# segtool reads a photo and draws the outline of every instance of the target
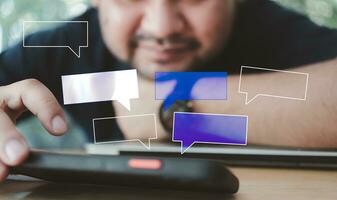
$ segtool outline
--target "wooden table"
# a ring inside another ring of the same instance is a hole
[[[129,200],[127,199],[148,200],[156,199],[165,200],[179,199],[184,200],[195,200],[199,199],[208,200],[226,199],[235,200],[257,200],[272,199],[289,200],[287,199],[306,200],[312,199],[317,200],[337,200],[337,171],[289,169],[251,168],[233,167],[230,169],[237,175],[240,180],[240,188],[238,193],[234,195],[211,194],[202,192],[197,193],[193,192],[177,191],[124,188],[108,187],[84,185],[55,184],[38,181],[24,181],[17,177],[12,177],[5,182],[0,184],[0,200],[11,199],[29,199],[33,200],[52,199],[63,199],[67,200],[86,199],[96,199],[94,200],[108,199]]]

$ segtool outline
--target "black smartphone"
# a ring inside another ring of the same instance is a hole
[[[26,161],[21,165],[10,168],[10,173],[24,175],[49,181],[58,182],[108,185],[134,187],[186,190],[207,191],[227,193],[237,193],[239,186],[239,181],[224,165],[218,162],[206,160],[186,158],[169,158],[146,156],[119,156],[101,155],[79,154],[69,154],[38,151],[32,151]]]

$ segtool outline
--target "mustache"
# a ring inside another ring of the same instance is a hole
[[[184,36],[180,34],[174,34],[168,37],[157,37],[153,35],[147,34],[137,34],[131,39],[130,44],[133,47],[137,47],[140,42],[151,42],[155,43],[159,45],[163,45],[170,44],[172,45],[177,44],[181,45],[182,44],[194,49],[200,46],[200,43],[195,38]]]

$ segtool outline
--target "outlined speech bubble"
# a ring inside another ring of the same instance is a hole
[[[307,98],[307,94],[309,78],[309,74],[307,73],[298,72],[272,69],[246,66],[242,66],[241,69],[240,75],[238,92],[246,95],[245,105],[247,105],[260,96],[278,98],[294,100],[298,100],[305,101]],[[257,78],[250,75],[254,73],[269,73],[271,76],[264,78]],[[272,87],[277,84],[279,86],[286,85],[292,87]]]
[[[155,72],[155,92],[156,100],[164,100],[164,109],[166,110],[173,105],[176,101],[183,100],[227,100],[227,76],[228,76],[226,72]]]
[[[137,141],[141,144],[147,149],[150,150],[151,148],[151,140],[156,140],[158,137],[157,128],[156,115],[154,114],[145,114],[141,115],[119,116],[113,117],[101,118],[97,118],[93,119],[94,142],[96,144],[118,143],[123,142],[132,142]],[[153,127],[150,132],[151,133],[147,132],[151,137],[149,137],[145,139],[141,139],[136,136],[140,136],[139,137],[143,134],[141,133],[134,133],[135,137],[130,139],[124,140],[108,140],[110,141],[99,139],[100,132],[102,132],[102,134],[106,134],[106,129],[104,124],[107,123],[111,123],[111,120],[124,120],[124,124],[125,123],[131,126],[136,126],[140,124],[145,124],[150,127]]]
[[[89,27],[89,22],[87,21],[23,21],[23,47],[30,48],[67,48],[71,50],[79,59],[81,55],[81,48],[87,48],[89,44],[88,43],[89,33],[88,31]],[[26,39],[26,33],[28,33],[32,31],[27,31],[27,29],[32,29],[35,27],[40,27],[42,23],[43,27],[45,27],[52,27],[59,26],[65,24],[67,24],[73,26],[72,28],[78,30],[82,30],[86,32],[86,38],[82,40],[79,36],[78,39],[80,40],[66,41],[53,41],[49,40],[44,42],[43,40],[35,41],[31,41],[27,42]]]
[[[62,84],[64,105],[98,102],[116,100],[121,104],[127,109],[130,110],[130,99],[135,99],[139,98],[139,93],[137,73],[136,68],[131,70],[126,70],[106,72],[94,73],[72,75],[68,75],[62,76]]]
[[[181,143],[181,154],[185,153],[194,143],[218,144],[241,145],[247,145],[248,120],[248,116],[242,115],[211,114],[207,113],[176,112],[174,114],[173,124],[172,141]]]

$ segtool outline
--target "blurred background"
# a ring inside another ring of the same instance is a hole
[[[84,12],[90,5],[90,0],[33,0],[34,4],[31,0],[0,0],[0,52],[7,48],[9,46],[19,41],[22,37],[22,20],[62,20],[71,18]],[[307,15],[315,22],[321,25],[337,28],[337,0],[272,0],[285,6]]]

